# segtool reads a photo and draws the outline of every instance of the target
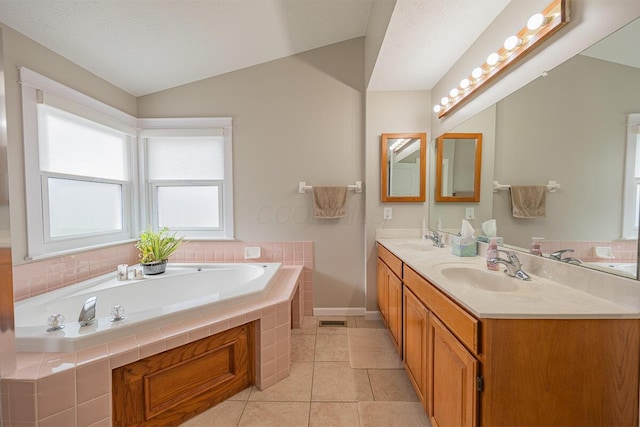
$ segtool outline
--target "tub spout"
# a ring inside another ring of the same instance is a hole
[[[79,321],[81,327],[89,326],[94,322],[95,318],[95,308],[97,297],[93,296],[86,300],[81,310],[78,321]]]

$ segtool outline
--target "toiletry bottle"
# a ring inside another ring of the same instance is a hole
[[[490,263],[489,260],[493,258],[497,258],[498,257],[498,253],[496,239],[492,237],[489,244],[487,251],[487,267],[489,270],[493,270],[495,271],[499,270],[499,265],[496,263]]]
[[[532,237],[532,240],[530,249],[530,253],[534,255],[541,256],[542,256],[542,252],[540,242],[541,238],[537,237]]]

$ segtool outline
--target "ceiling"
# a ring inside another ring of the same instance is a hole
[[[49,0],[0,0],[0,22],[14,29],[134,96],[140,96],[288,56],[301,52],[365,35],[373,2],[389,2],[394,0]],[[368,90],[430,90],[511,0],[397,0],[369,84]]]

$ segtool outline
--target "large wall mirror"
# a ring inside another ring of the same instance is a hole
[[[508,246],[528,251],[533,237],[544,237],[542,248],[546,257],[561,249],[572,249],[573,253],[564,253],[560,258],[568,263],[571,258],[580,260],[582,266],[637,279],[637,245],[638,227],[626,232],[623,222],[625,204],[635,207],[638,192],[632,192],[631,200],[624,192],[625,169],[633,173],[634,168],[625,167],[628,136],[634,128],[628,124],[629,114],[640,113],[640,50],[634,41],[640,40],[640,19],[637,19],[598,43],[541,76],[478,115],[495,116],[495,120],[486,120],[493,128],[473,126],[484,133],[484,150],[494,150],[493,165],[485,161],[483,168],[491,168],[492,175],[484,175],[483,180],[497,181],[503,185],[543,185],[555,180],[561,187],[555,192],[546,194],[546,216],[533,219],[513,218],[508,190],[484,194],[479,206],[490,203],[472,223],[477,230],[485,220],[496,218],[498,233]],[[430,211],[429,225],[434,228],[440,220],[448,226],[445,231],[454,231],[464,216],[464,209],[444,211],[448,206],[436,204]],[[465,123],[450,131],[468,130],[470,126]]]
[[[381,202],[424,202],[426,198],[426,133],[390,133],[381,135]]]
[[[435,202],[480,202],[480,184],[482,149],[482,133],[446,133],[436,139],[436,181]]]

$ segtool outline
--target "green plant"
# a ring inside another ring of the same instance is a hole
[[[183,241],[183,237],[176,237],[176,233],[170,234],[166,226],[156,232],[150,229],[141,232],[138,240],[135,245],[140,252],[139,256],[141,264],[148,264],[167,260],[169,256],[175,252]]]

